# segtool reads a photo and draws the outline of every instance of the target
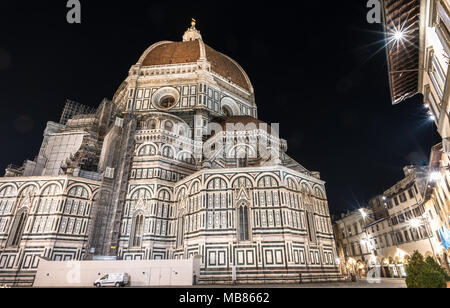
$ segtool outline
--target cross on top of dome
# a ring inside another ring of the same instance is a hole
[[[196,21],[193,17],[191,20],[191,27],[187,29],[183,36],[183,41],[189,41],[198,40],[202,40],[202,35],[201,37],[200,31],[197,30],[195,26],[196,26]]]

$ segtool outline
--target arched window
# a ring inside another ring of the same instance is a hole
[[[322,200],[324,199],[324,195],[322,191],[322,190],[316,187],[315,190],[315,196],[320,199]]]
[[[177,197],[177,201],[179,206],[181,206],[181,201],[185,199],[187,195],[186,189],[187,188],[183,187],[178,191]]]
[[[232,158],[236,159],[236,166],[240,168],[244,168],[248,166],[248,163],[249,159],[252,159],[257,157],[255,148],[253,142],[252,142],[247,138],[246,137],[245,143],[242,143],[237,145],[231,149],[228,153],[228,158]]]
[[[249,241],[249,221],[248,208],[245,204],[241,204],[238,209],[239,227],[238,233],[240,242],[241,241]]]
[[[12,208],[15,200],[16,198],[17,191],[15,187],[13,186],[5,186],[0,192],[0,215],[12,212]],[[3,229],[1,224],[0,226],[0,230]],[[2,225],[5,221],[3,219]]]
[[[257,183],[258,195],[258,206],[263,207],[280,206],[280,192],[278,188],[279,185],[277,180],[272,176],[267,175],[259,179]],[[281,225],[281,221],[278,216],[276,217],[269,211],[267,216],[267,220],[268,226],[271,226],[277,224]],[[265,226],[266,222],[267,221],[263,221],[263,226]]]
[[[288,191],[286,191],[284,197],[289,207],[295,208],[299,209],[299,197],[297,192],[298,188],[296,182],[293,178],[287,178],[287,185]],[[297,226],[297,219],[299,219],[295,216],[299,214],[295,212],[294,217],[295,217],[294,222],[295,226]]]
[[[74,215],[84,217],[84,219],[78,219],[74,220],[70,218],[68,223],[66,218],[61,219],[61,224],[55,223],[54,225],[46,224],[45,228],[47,232],[53,231],[53,232],[58,230],[63,233],[82,234],[86,234],[89,232],[88,227],[88,222],[87,218],[91,216],[91,210],[92,202],[89,191],[83,186],[78,185],[69,189],[67,198],[65,202],[61,202],[58,198],[53,197],[41,198],[41,200],[47,199],[43,209],[45,213],[49,207],[51,212],[54,213],[61,206],[62,210],[65,215]],[[96,198],[101,198],[101,201],[105,199],[107,192],[103,190],[101,193],[96,195]],[[32,230],[39,230],[40,225],[35,223]]]
[[[156,155],[156,147],[152,145],[144,145],[139,151],[138,156],[152,156]]]
[[[141,213],[135,216],[135,217],[133,225],[133,232],[131,238],[131,246],[134,247],[140,247],[142,243],[143,232],[144,222],[144,217]]]
[[[16,188],[13,186],[10,185],[5,187],[0,191],[0,197],[11,196],[15,195],[16,193]]]
[[[56,196],[60,194],[61,192],[61,191],[58,185],[54,184],[50,184],[52,185],[47,186],[43,191],[41,195],[42,196]]]
[[[162,155],[165,157],[172,159],[174,158],[174,153],[173,149],[169,146],[168,146],[164,147],[164,148],[162,152]]]
[[[311,190],[309,186],[304,182],[301,184],[302,188],[302,192],[306,193],[307,195],[311,195]]]
[[[270,188],[279,186],[277,181],[274,177],[270,176],[265,176],[259,180],[258,183],[258,187],[263,188]]]
[[[172,122],[170,121],[166,121],[164,124],[164,129],[167,131],[171,132],[173,130],[173,126],[174,126]]]
[[[10,231],[10,236],[8,241],[7,246],[18,246],[21,240],[26,222],[28,217],[28,209],[29,208],[25,207],[21,209],[20,209],[16,215],[13,222],[12,227]]]
[[[224,179],[220,178],[214,178],[216,179],[211,179],[208,183],[208,190],[226,190],[227,188],[227,184]],[[244,177],[243,179],[245,179]]]
[[[83,199],[87,199],[89,198],[89,194],[87,190],[87,189],[82,186],[75,186],[69,190],[68,195],[72,197],[75,197]]]
[[[133,201],[137,201],[141,199],[145,201],[152,199],[151,198],[151,191],[145,188],[141,188],[137,190],[132,194],[131,199]],[[134,202],[133,204],[135,204]]]
[[[319,213],[323,215],[326,215],[325,205],[324,201],[325,199],[323,191],[319,188],[317,187],[316,186],[314,190],[315,200],[315,205],[316,209],[315,210]]]
[[[158,199],[164,201],[170,201],[170,193],[166,190],[161,190],[158,195]]]
[[[295,182],[292,178],[288,178],[287,181],[287,185],[288,189],[296,191],[297,190],[297,186]]]
[[[248,188],[252,188],[253,186],[250,180],[246,177],[240,177],[233,181],[232,187],[235,188],[239,188],[243,186],[243,187]]]
[[[16,202],[15,203],[15,208],[11,209],[10,213],[16,213],[15,218],[15,222],[19,222],[20,220],[20,215],[21,211],[26,211],[25,219],[26,219],[28,214],[30,211],[30,209],[36,206],[36,200],[35,196],[37,195],[37,190],[36,186],[32,185],[28,185],[28,186],[24,188],[18,197]],[[13,224],[11,228],[11,230],[10,235],[12,235],[15,231],[13,230],[20,230],[18,229],[17,229],[15,224]]]
[[[60,206],[61,202],[61,198],[60,196],[62,192],[61,188],[56,184],[51,184],[43,188],[37,207],[32,211],[36,214],[54,214]],[[32,226],[32,233],[48,233],[54,231],[55,222],[57,218],[55,216],[43,217],[35,216],[33,220]],[[68,199],[67,204],[71,203],[70,202],[70,198],[66,198]],[[77,208],[76,204],[74,207]],[[75,209],[75,214],[77,214]]]
[[[225,180],[217,177],[210,180],[207,185],[208,193],[207,192],[206,206],[211,209],[222,208],[226,208],[231,206],[231,202],[229,195],[227,198],[227,184]],[[226,220],[216,220],[211,216],[211,226],[216,224],[216,228],[226,228]]]
[[[190,164],[194,164],[195,161],[192,155],[188,152],[184,151],[185,152],[180,152],[177,156],[179,161],[181,161]]]
[[[147,125],[148,129],[152,130],[156,129],[157,125],[156,126],[156,121],[152,119],[148,121]]]
[[[191,185],[190,192],[190,194],[191,196],[197,194],[199,191],[200,193],[200,183],[197,181],[195,182]]]

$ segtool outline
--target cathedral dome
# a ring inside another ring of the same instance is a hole
[[[154,44],[145,51],[138,63],[144,67],[175,64],[194,63],[201,60],[207,60],[211,65],[211,71],[221,76],[240,87],[253,94],[253,88],[247,75],[239,64],[229,57],[215,50],[204,43],[200,34],[194,27],[188,29],[183,37],[183,41],[179,42],[164,41]]]

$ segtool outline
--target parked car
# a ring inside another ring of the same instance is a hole
[[[97,287],[111,286],[118,287],[123,287],[129,284],[129,275],[126,273],[109,273],[98,279],[94,282],[94,286]]]

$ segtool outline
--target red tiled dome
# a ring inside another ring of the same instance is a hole
[[[253,90],[249,80],[242,68],[232,59],[225,55],[204,44],[202,40],[196,40],[177,42],[161,42],[156,44],[149,48],[143,56],[140,61],[143,66],[150,66],[187,63],[196,63],[201,57],[201,50],[203,44],[206,60],[210,62],[212,71],[218,74],[251,93]]]

